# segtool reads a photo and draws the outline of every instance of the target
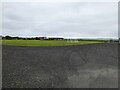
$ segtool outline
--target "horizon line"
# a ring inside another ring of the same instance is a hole
[[[1,36],[5,36],[18,37],[28,38],[37,37],[41,37],[54,38],[58,38],[71,39],[119,39],[119,37],[70,37],[58,36],[19,36],[7,35],[0,35]]]

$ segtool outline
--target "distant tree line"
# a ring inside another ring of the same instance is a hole
[[[42,37],[33,37],[29,38],[21,37],[14,37],[10,36],[6,35],[8,36],[1,36],[3,40],[64,40],[64,38],[60,38],[56,37],[52,38]]]
[[[65,39],[61,37],[48,37],[50,38],[46,37],[28,37],[30,38],[26,37],[15,37],[7,35],[8,36],[0,36],[0,39],[5,40],[59,40],[72,41],[94,41],[107,42],[118,42],[114,40],[102,40],[88,39]]]

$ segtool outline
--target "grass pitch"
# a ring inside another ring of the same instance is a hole
[[[9,45],[22,46],[63,46],[74,45],[87,44],[99,43],[103,43],[103,41],[95,40],[97,41],[93,40],[95,41],[90,40],[78,41],[73,41],[59,40],[2,40],[2,43],[0,44],[5,45]]]

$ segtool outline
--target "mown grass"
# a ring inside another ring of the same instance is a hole
[[[5,45],[9,45],[22,46],[61,46],[74,45],[87,44],[100,43],[104,43],[101,41],[91,41],[87,40],[83,41],[72,41],[58,40],[2,40],[2,43],[0,44]]]

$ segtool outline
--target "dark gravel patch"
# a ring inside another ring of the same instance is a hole
[[[49,47],[35,47],[15,46],[3,46],[2,49],[2,64],[3,84],[3,88],[114,88],[118,87],[118,45],[116,44],[92,44],[88,45],[71,46]]]

